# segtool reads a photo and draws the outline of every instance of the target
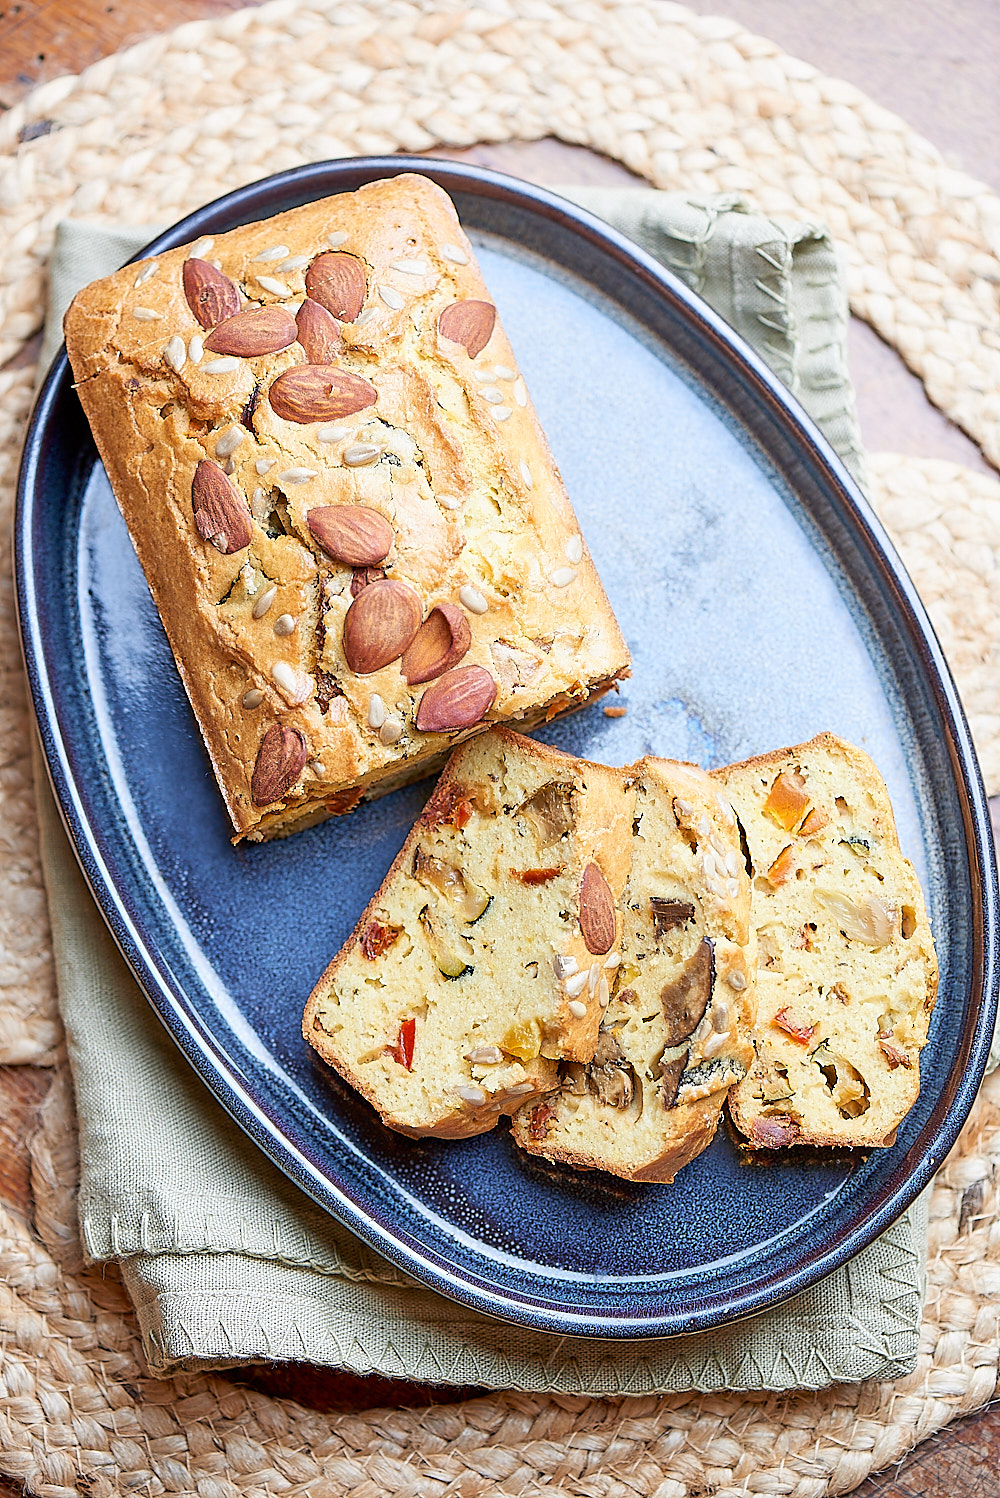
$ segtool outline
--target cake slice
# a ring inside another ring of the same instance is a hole
[[[667,1182],[712,1141],[729,1086],[743,1077],[754,1056],[749,1032],[754,1020],[754,957],[750,918],[750,885],[733,810],[707,775],[695,766],[648,758],[625,773],[635,797],[629,871],[622,898],[623,928],[621,956],[593,1058],[559,1065],[559,1088],[540,1101],[526,1103],[513,1117],[513,1136],[522,1149],[580,1169],[598,1168],[635,1181]]]
[[[937,991],[937,963],[921,891],[913,867],[901,854],[888,792],[867,754],[829,733],[805,743],[716,771],[714,779],[733,804],[744,830],[755,875],[753,917],[758,943],[756,1058],[748,1076],[729,1094],[732,1118],[753,1147],[772,1148],[798,1143],[826,1146],[888,1146],[920,1091],[919,1061]]]
[[[438,769],[458,739],[500,721],[530,725],[577,706],[627,672],[629,656],[471,246],[448,195],[425,177],[405,172],[125,267],[79,292],[65,316],[65,335],[77,390],[174,653],[238,840],[285,835]]]
[[[629,871],[635,789],[622,772],[566,755],[501,728],[470,740],[455,751],[424,811],[348,941],[319,980],[306,1005],[302,1032],[319,1055],[370,1101],[390,1127],[406,1134],[461,1138],[491,1129],[500,1117],[557,1087],[559,1059],[586,1061],[593,1056],[621,946],[620,899]]]

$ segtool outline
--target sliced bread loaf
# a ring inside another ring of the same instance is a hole
[[[712,1140],[728,1088],[743,1077],[752,1060],[754,954],[750,921],[750,885],[732,809],[707,774],[693,766],[648,758],[626,773],[635,794],[630,866],[622,901],[624,925],[622,956],[593,1058],[588,1063],[564,1062],[559,1067],[559,1089],[543,1099],[525,1104],[513,1117],[513,1137],[524,1150],[583,1169],[598,1168],[633,1180],[667,1182]]]
[[[309,1043],[377,1108],[387,1125],[407,1134],[460,1138],[490,1130],[499,1117],[556,1087],[558,1059],[590,1060],[609,992],[605,971],[614,972],[623,928],[618,903],[628,874],[635,790],[622,772],[567,756],[502,728],[463,743],[453,754],[432,797],[352,935],[317,984],[306,1006],[303,1031]]]
[[[915,871],[901,853],[887,789],[867,754],[834,736],[824,733],[807,744],[769,754],[714,772],[741,820],[754,870],[754,921],[758,942],[756,1059],[748,1076],[729,1094],[732,1116],[753,1147],[772,1148],[797,1143],[830,1146],[887,1146],[918,1095],[919,1061],[937,991],[937,967],[931,933]]]

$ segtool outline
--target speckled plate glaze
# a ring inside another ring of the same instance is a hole
[[[985,1064],[996,1004],[997,893],[987,805],[958,699],[924,612],[877,522],[836,458],[772,375],[705,306],[662,268],[598,221],[540,189],[455,163],[390,158],[316,164],[255,184],[199,210],[149,246],[156,251],[402,170],[423,170],[451,192],[469,231],[635,661],[620,720],[591,707],[541,735],[562,748],[619,765],[649,752],[716,765],[833,730],[868,748],[890,784],[903,844],[924,882],[941,963],[940,997],[923,1063],[924,1088],[893,1149],[851,1159],[745,1165],[728,1130],[668,1188],[545,1169],[515,1152],[505,1127],[469,1142],[409,1141],[387,1132],[367,1106],[315,1064],[298,1031],[303,1000],[386,870],[431,787],[426,782],[283,842],[232,850],[226,817],[163,634],[75,396],[63,354],[38,399],[18,491],[18,590],[24,648],[49,769],[70,835],[101,910],[157,1013],[198,1073],[261,1149],[322,1205],[405,1271],[466,1305],[537,1328],[616,1339],[684,1333],[748,1315],[799,1291],[856,1253],[908,1206],[938,1166],[968,1113]]]

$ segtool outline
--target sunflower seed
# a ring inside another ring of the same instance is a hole
[[[725,863],[726,871],[728,875],[734,878],[738,877],[740,872],[741,862],[738,854],[731,850],[726,856]]]
[[[332,249],[338,248],[346,242],[350,235],[345,231],[333,231],[327,238],[326,243]]]
[[[591,995],[595,993],[600,979],[601,969],[600,963],[596,962],[591,964],[588,973],[588,989]]]
[[[214,239],[209,236],[204,236],[195,243],[188,252],[188,257],[199,259],[204,258],[207,253],[212,247],[214,243]]]
[[[471,585],[465,585],[460,589],[459,598],[464,607],[474,614],[484,614],[488,608],[487,600],[478,589]]]
[[[481,1106],[487,1102],[487,1094],[481,1087],[474,1086],[461,1086],[456,1089],[457,1094],[462,1101],[474,1106]]]
[[[251,504],[251,512],[253,516],[262,525],[270,508],[270,501],[266,492],[262,487],[256,487],[253,493]]]
[[[190,340],[188,346],[188,357],[191,362],[197,364],[202,360],[204,348],[204,340],[203,336],[199,334],[195,334]]]
[[[137,288],[145,283],[158,273],[159,267],[158,261],[153,260],[142,270],[134,282],[134,286]]]
[[[272,458],[261,458],[255,461],[255,468],[257,473],[262,476],[268,472],[275,464],[277,460]]]
[[[296,621],[294,617],[287,613],[283,613],[275,620],[273,628],[275,635],[280,637],[289,635],[294,632],[296,625]]]
[[[322,761],[318,759],[313,759],[309,761],[309,768],[316,778],[322,778],[324,771]]]
[[[429,274],[429,268],[425,262],[419,259],[397,260],[391,263],[390,269],[405,274],[417,276],[423,276]]]
[[[242,706],[248,710],[254,710],[260,706],[264,699],[264,692],[258,688],[252,688],[246,691],[242,699]]]
[[[610,990],[607,978],[602,976],[598,988],[598,998],[600,1006],[603,1009],[608,1007],[610,1000]]]
[[[219,436],[216,443],[216,457],[224,459],[229,457],[243,441],[246,435],[245,431],[240,426],[232,425],[224,430]]]
[[[481,1045],[466,1054],[465,1059],[473,1064],[486,1065],[498,1064],[503,1060],[503,1055],[499,1047],[495,1045]]]
[[[500,380],[510,381],[514,381],[517,377],[516,371],[505,365],[498,364],[495,368],[494,373],[496,378]]]
[[[290,288],[282,282],[273,277],[265,275],[258,275],[256,279],[261,287],[266,291],[280,298],[290,297],[291,293]]]
[[[145,321],[162,320],[163,314],[153,309],[143,306],[137,306],[132,309],[133,316],[138,320]]]
[[[236,358],[231,356],[225,356],[219,359],[211,360],[203,366],[204,373],[219,375],[229,373],[237,369],[240,361]]]
[[[375,462],[382,456],[382,450],[379,446],[369,443],[359,443],[348,447],[342,455],[344,463],[349,467],[364,466]]]
[[[729,1033],[711,1033],[702,1048],[702,1057],[707,1060],[725,1048],[729,1041]]]
[[[274,245],[262,251],[254,257],[251,263],[258,263],[281,260],[288,256],[291,252],[288,246],[279,244],[280,245]]]
[[[436,497],[439,503],[449,510],[456,510],[461,507],[462,501],[459,497],[447,494],[438,494]]]
[[[499,406],[503,404],[504,399],[502,392],[495,386],[487,386],[479,391],[481,398],[493,405]]]
[[[501,405],[493,406],[492,414],[497,421],[504,421],[512,415],[512,408]]]
[[[357,327],[365,325],[378,316],[378,309],[373,306],[363,310],[355,320],[353,326]]]
[[[309,264],[309,256],[294,256],[282,262],[277,269],[283,273],[291,272],[300,269]]]
[[[524,408],[527,404],[527,392],[523,380],[517,379],[513,387],[513,394],[515,401],[518,406]]]
[[[605,960],[603,965],[606,970],[612,970],[617,968],[620,964],[622,959],[620,953],[611,953]]]
[[[564,553],[569,561],[574,564],[579,564],[582,560],[583,550],[582,539],[579,534],[575,534],[567,539],[564,545]]]
[[[726,879],[726,891],[730,899],[736,899],[739,891],[739,884],[737,879],[733,878]]]
[[[297,696],[303,696],[303,687],[307,680],[303,674],[299,672],[288,663],[283,661],[278,661],[272,667],[271,673],[274,680],[284,691]]]
[[[556,588],[563,588],[568,586],[576,579],[577,573],[573,568],[566,567],[557,569],[550,575],[550,581]]]
[[[468,255],[461,247],[453,243],[443,243],[440,247],[440,251],[443,258],[450,262],[463,265],[468,263]]]
[[[307,482],[317,477],[317,471],[303,467],[292,467],[281,472],[277,477],[276,482],[280,485],[293,485]]]
[[[351,433],[351,429],[346,427],[333,424],[326,424],[318,428],[316,434],[317,440],[324,443],[333,443],[347,438]]]
[[[387,717],[379,730],[379,738],[383,745],[390,746],[396,743],[401,738],[404,728],[403,722],[397,717]]]
[[[584,970],[571,976],[565,983],[565,989],[566,993],[569,997],[574,998],[581,993],[588,983],[588,979],[589,975],[588,971]]]
[[[273,605],[277,591],[276,585],[272,585],[265,590],[252,606],[252,617],[256,620],[263,618]]]
[[[495,373],[490,367],[483,368],[473,368],[472,373],[474,378],[480,382],[492,382],[495,378]]]
[[[556,977],[561,980],[569,977],[578,972],[579,966],[576,958],[571,955],[563,956],[558,955],[553,958],[553,969]]]
[[[164,358],[169,367],[179,373],[186,361],[187,353],[184,341],[180,336],[175,334],[169,340],[164,349]]]
[[[527,463],[523,460],[520,461],[520,471],[522,479],[525,485],[529,490],[533,489],[533,481],[530,469]]]
[[[379,294],[384,302],[393,310],[400,310],[405,304],[405,299],[401,293],[391,286],[383,285],[378,286]]]
[[[369,699],[367,719],[370,727],[375,730],[381,729],[386,720],[386,711],[382,699],[379,694],[373,693]]]
[[[587,1014],[587,1006],[582,1000],[570,1000],[567,1006],[570,1014],[579,1019],[585,1018]]]

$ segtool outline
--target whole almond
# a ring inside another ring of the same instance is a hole
[[[329,252],[319,255],[306,272],[305,283],[307,295],[341,321],[352,322],[358,317],[364,303],[367,287],[364,265],[355,256],[342,252]]]
[[[357,675],[367,675],[380,669],[400,657],[412,641],[420,625],[422,610],[419,598],[412,588],[395,579],[381,579],[364,588],[353,601],[345,615],[343,633],[343,649],[348,665]]]
[[[254,805],[265,806],[281,799],[299,777],[306,763],[307,753],[306,739],[301,731],[274,722],[266,732],[259,748],[251,781],[251,794]]]
[[[469,299],[454,303],[444,309],[439,318],[438,327],[442,336],[465,347],[470,358],[475,358],[489,342],[496,320],[496,310],[492,303]]]
[[[376,566],[386,557],[393,544],[394,534],[390,522],[379,512],[361,505],[329,505],[311,509],[305,517],[312,536],[329,556],[352,567],[365,567]]]
[[[616,937],[616,920],[613,896],[604,875],[595,863],[589,863],[585,869],[581,886],[579,919],[581,934],[588,951],[594,955],[603,955],[610,951]]]
[[[385,571],[380,567],[362,567],[354,570],[350,587],[351,597],[356,598],[361,591],[372,583],[385,578]]]
[[[300,424],[336,420],[373,406],[377,400],[377,391],[361,377],[328,365],[307,364],[292,367],[280,374],[270,387],[268,397],[272,408],[279,417]]]
[[[205,351],[251,358],[281,351],[297,340],[296,321],[284,307],[271,306],[259,309],[246,309],[218,324],[205,342]]]
[[[496,683],[490,673],[480,666],[469,665],[456,667],[446,672],[427,689],[421,699],[416,718],[416,728],[426,732],[450,732],[472,727],[481,720],[492,705],[497,691]]]
[[[438,677],[458,663],[467,652],[471,644],[471,631],[467,616],[462,609],[454,605],[446,604],[433,608],[402,657],[401,668],[408,685],[416,685]]]
[[[240,312],[241,304],[237,288],[231,280],[207,261],[196,258],[188,258],[183,265],[182,275],[184,291],[189,307],[203,328],[211,328]]]
[[[230,554],[248,547],[252,536],[251,516],[245,501],[219,465],[204,459],[197,465],[192,483],[192,501],[196,527],[202,538],[210,542],[221,552]]]
[[[298,341],[302,347],[310,364],[330,365],[340,352],[341,344],[340,328],[336,318],[317,301],[307,297],[295,315]]]

